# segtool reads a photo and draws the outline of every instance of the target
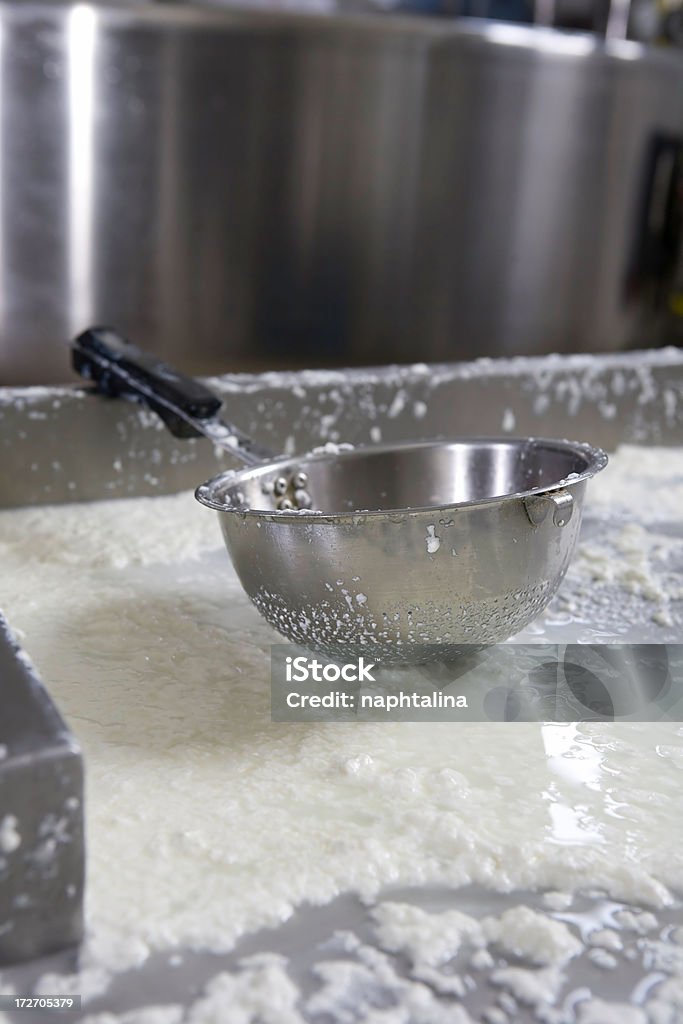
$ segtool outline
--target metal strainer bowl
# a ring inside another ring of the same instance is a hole
[[[499,643],[528,625],[546,606],[561,584],[577,542],[587,479],[606,466],[606,454],[587,445],[555,440],[475,438],[448,442],[416,443],[273,461],[259,467],[218,476],[197,489],[197,500],[218,511],[225,543],[245,591],[268,622],[290,640],[333,658],[362,653],[382,664],[447,660],[462,654],[463,646]],[[309,497],[313,511],[286,509],[302,489]]]
[[[529,624],[548,603],[564,576],[577,541],[586,481],[606,465],[606,454],[585,444],[554,440],[477,438],[362,448],[348,452],[328,446],[320,453],[298,458],[277,458],[220,416],[222,402],[200,382],[184,377],[133,346],[110,328],[92,328],[73,341],[73,366],[107,394],[136,398],[157,412],[176,437],[204,435],[250,466],[222,474],[197,488],[196,499],[218,512],[226,545],[245,591],[268,622],[289,640],[334,658],[365,653],[380,665],[452,659],[467,646],[501,642]]]

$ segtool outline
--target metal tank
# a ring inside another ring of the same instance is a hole
[[[676,278],[680,252],[683,59],[680,53],[541,28],[413,17],[220,10],[199,7],[17,4],[0,6],[0,383],[59,380],[64,377],[63,341],[90,323],[114,322],[148,348],[192,372],[283,366],[465,359],[478,355],[605,350],[676,340],[681,297]]]

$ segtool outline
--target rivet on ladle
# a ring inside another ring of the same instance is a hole
[[[296,504],[299,508],[308,509],[312,507],[312,500],[310,494],[304,489],[301,488],[296,490],[294,496]]]
[[[572,517],[574,506],[574,499],[570,492],[562,490],[546,494],[539,494],[525,499],[524,504],[527,515],[532,525],[537,526],[544,522],[551,508],[553,509],[553,524],[561,528],[566,526]]]

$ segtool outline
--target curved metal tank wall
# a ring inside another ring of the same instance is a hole
[[[0,9],[0,383],[58,380],[69,376],[62,342],[91,322],[112,322],[138,342],[195,372],[264,367],[455,359],[483,355],[612,349],[673,339],[671,284],[678,248],[676,185],[683,128],[683,61],[627,42],[606,46],[589,36],[491,23],[465,26],[440,20],[231,12],[184,7],[36,6],[28,4]]]

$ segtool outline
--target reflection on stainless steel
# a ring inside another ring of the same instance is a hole
[[[62,340],[92,321],[115,322],[144,345],[193,371],[264,365],[382,362],[466,358],[477,354],[608,349],[672,338],[667,296],[671,261],[649,260],[645,279],[633,282],[632,267],[648,148],[656,131],[674,140],[683,134],[683,71],[679,57],[618,41],[604,45],[593,37],[498,24],[450,23],[445,20],[251,13],[166,6],[121,8],[13,5],[2,7],[2,252],[4,256],[0,376],[3,382],[64,378]]]
[[[556,7],[555,0],[535,0],[534,7],[534,23],[541,26],[551,27],[555,24]]]
[[[631,0],[610,0],[608,17],[605,31],[608,38],[615,39],[627,39],[629,21],[631,6]]]
[[[4,227],[4,196],[5,182],[3,170],[4,164],[4,152],[5,146],[2,132],[0,132],[0,361],[3,354],[2,340],[5,332],[6,290],[7,285],[6,262],[6,243]],[[0,124],[4,122],[5,116],[5,90],[2,72],[4,65],[4,40],[5,36],[4,27],[0,18]],[[0,380],[3,372],[0,368]]]
[[[95,295],[92,275],[93,263],[94,159],[94,105],[93,101],[95,60],[95,19],[93,9],[80,4],[70,8],[68,26],[68,100],[69,152],[68,156],[69,264],[69,311],[71,324],[75,327],[91,317]]]

